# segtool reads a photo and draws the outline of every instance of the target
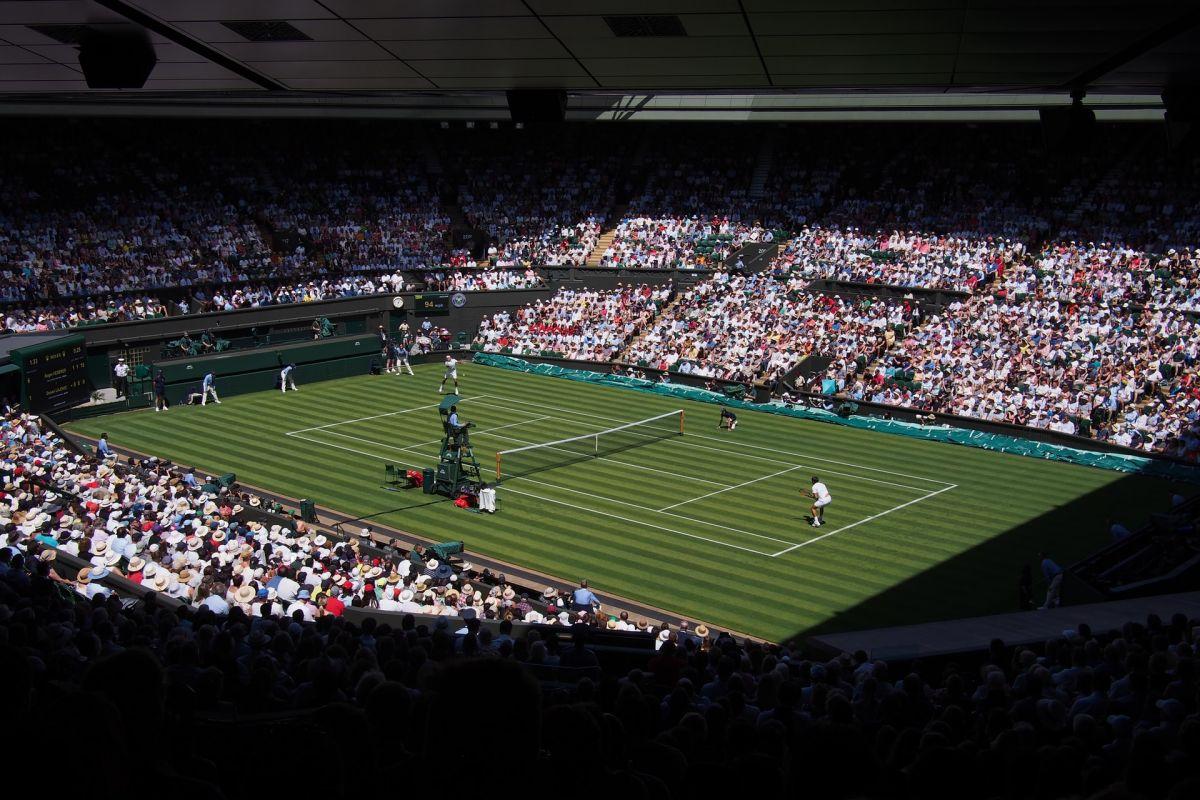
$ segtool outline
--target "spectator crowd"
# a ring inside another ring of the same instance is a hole
[[[574,360],[605,361],[614,359],[636,333],[649,325],[671,296],[671,286],[626,285],[610,291],[561,289],[548,299],[528,304],[513,311],[502,311],[481,322],[474,344],[477,349],[521,356],[553,352]]]

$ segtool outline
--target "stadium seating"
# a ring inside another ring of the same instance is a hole
[[[757,792],[865,798],[1140,797],[1179,800],[1193,794],[1197,779],[1195,659],[1200,622],[1179,614],[1098,632],[1082,624],[1038,646],[1009,647],[997,639],[985,650],[914,662],[810,651],[799,641],[768,645],[682,622],[651,627],[613,617],[599,629],[577,624],[569,611],[564,626],[480,621],[495,608],[517,608],[533,599],[501,595],[473,620],[430,617],[310,602],[319,585],[296,581],[310,566],[295,562],[299,539],[275,537],[273,560],[291,561],[296,571],[259,570],[260,535],[238,529],[221,509],[227,498],[205,499],[153,463],[107,468],[74,453],[32,418],[10,415],[3,422],[3,540],[0,550],[0,652],[10,695],[3,742],[52,741],[66,725],[104,731],[104,743],[55,762],[55,779],[129,795],[150,780],[170,781],[173,795],[242,798],[260,793],[245,780],[247,758],[230,741],[254,742],[256,758],[293,759],[296,746],[356,736],[356,747],[336,758],[323,751],[306,770],[278,770],[273,791],[348,794],[370,775],[411,774],[422,764],[451,763],[457,778],[484,781],[507,770],[582,786],[577,796],[701,796],[738,791],[751,771]],[[381,556],[358,543],[339,542],[321,562],[366,559],[362,582],[391,586],[386,574],[405,556]],[[502,727],[504,744],[461,756],[457,740]],[[165,518],[155,516],[158,493],[134,488],[150,484],[174,496]],[[139,769],[114,768],[107,759],[115,752],[136,753]],[[131,486],[111,496],[103,491],[117,474]],[[310,545],[330,547],[325,537],[304,535]],[[536,602],[555,604],[551,591]],[[146,735],[169,730],[192,735]]]
[[[430,140],[364,123],[347,134],[313,122],[306,142],[278,123],[261,122],[240,130],[221,125],[163,123],[180,146],[168,147],[128,121],[83,135],[77,122],[41,122],[22,127],[0,163],[0,332],[26,332],[412,289],[483,291],[540,286],[537,265],[719,270],[743,243],[771,242],[780,248],[768,278],[748,278],[749,296],[726,299],[727,280],[707,275],[699,294],[711,308],[732,309],[773,302],[768,336],[745,328],[753,312],[720,321],[693,297],[636,308],[637,337],[614,329],[606,314],[629,302],[627,288],[611,295],[577,288],[571,302],[588,306],[560,331],[562,308],[500,314],[479,332],[473,347],[517,354],[563,354],[602,362],[618,358],[679,372],[765,382],[790,374],[810,352],[830,362],[801,377],[807,386],[867,401],[1051,428],[1195,460],[1200,445],[1196,315],[1200,313],[1200,223],[1196,222],[1198,150],[1194,143],[1165,152],[1161,136],[1143,126],[1104,126],[1070,158],[1046,159],[1036,126],[838,125],[758,130],[744,126],[651,126],[627,136],[602,127],[569,127],[564,132],[452,130]],[[822,281],[909,289],[911,302],[871,306],[824,287]],[[489,270],[478,270],[470,253],[449,247],[454,224],[486,231]],[[924,290],[961,293],[959,301],[923,314]],[[1041,327],[1032,345],[1022,328],[1029,319]]]

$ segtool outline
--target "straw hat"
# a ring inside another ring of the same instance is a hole
[[[139,572],[143,570],[146,565],[144,560],[137,556],[135,556],[129,560],[127,567],[129,572]]]
[[[244,585],[235,590],[235,599],[240,603],[248,603],[252,601],[256,594],[254,588],[248,585]]]

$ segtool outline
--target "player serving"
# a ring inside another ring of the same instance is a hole
[[[802,490],[802,494],[813,499],[810,511],[812,518],[810,524],[814,527],[822,526],[824,519],[824,508],[831,503],[832,499],[827,486],[816,476],[812,476],[811,481],[812,485],[810,490]]]
[[[444,388],[447,380],[452,380],[454,385],[454,393],[459,395],[459,385],[457,371],[457,360],[448,354],[445,359],[444,363],[445,367],[445,374],[439,386],[439,394],[443,393]]]

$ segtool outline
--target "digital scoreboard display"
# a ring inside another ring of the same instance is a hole
[[[413,299],[413,313],[418,316],[426,317],[431,316],[443,316],[448,314],[450,309],[450,295],[446,293],[436,293],[432,294],[414,294]]]
[[[54,413],[85,401],[90,397],[91,387],[87,372],[87,358],[85,341],[80,335],[57,341],[12,351],[13,361],[21,368],[22,382],[22,394],[25,407],[31,412]]]

